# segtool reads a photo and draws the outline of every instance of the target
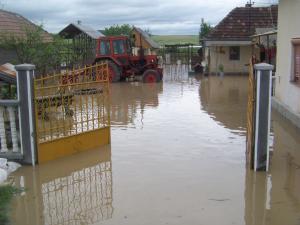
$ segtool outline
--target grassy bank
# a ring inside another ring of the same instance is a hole
[[[0,186],[0,224],[3,225],[8,224],[9,222],[9,215],[8,217],[10,203],[14,195],[15,195],[18,193],[20,193],[20,190],[16,188],[9,185],[4,185],[6,186]]]
[[[151,38],[160,45],[171,44],[182,44],[191,43],[197,45],[198,45],[198,35],[155,35],[151,36]]]

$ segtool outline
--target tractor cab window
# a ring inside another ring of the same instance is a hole
[[[113,40],[113,44],[114,54],[125,54],[124,41],[122,40]]]
[[[100,47],[100,55],[110,55],[110,42],[107,40],[101,40]]]

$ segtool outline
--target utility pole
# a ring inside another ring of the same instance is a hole
[[[246,7],[251,7],[256,3],[254,1],[250,0],[246,3]]]
[[[251,13],[252,7],[254,4],[253,0],[249,0],[246,4],[246,6],[248,9],[248,30],[249,36],[252,35],[251,32],[252,25],[251,22]],[[252,55],[253,57],[254,50],[253,46],[252,49]]]
[[[254,4],[255,3],[251,0],[250,0],[246,3],[246,7],[248,7],[248,27],[249,35],[251,35],[251,9]]]

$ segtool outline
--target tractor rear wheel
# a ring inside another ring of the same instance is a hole
[[[142,79],[144,83],[155,83],[160,81],[161,80],[160,77],[159,73],[155,70],[149,69],[145,71],[142,76]]]
[[[110,82],[116,82],[120,81],[121,73],[120,69],[119,68],[114,62],[108,61],[108,66],[109,78]]]

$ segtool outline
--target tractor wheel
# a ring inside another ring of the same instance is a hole
[[[121,73],[119,68],[114,62],[108,61],[108,66],[109,78],[110,82],[116,82],[120,81]]]
[[[160,77],[159,73],[155,70],[149,69],[147,70],[143,73],[142,78],[144,83],[155,83],[160,81],[161,80]]]

